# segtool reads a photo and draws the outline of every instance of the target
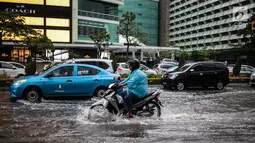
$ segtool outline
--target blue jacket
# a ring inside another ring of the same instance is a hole
[[[148,84],[147,75],[139,69],[134,70],[132,73],[129,74],[131,75],[127,76],[129,77],[120,83],[126,83],[128,88],[128,91],[133,93],[134,94],[139,98],[142,98],[148,94]]]

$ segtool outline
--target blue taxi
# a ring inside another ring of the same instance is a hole
[[[39,101],[43,97],[68,97],[73,96],[77,97],[84,96],[93,96],[103,97],[108,86],[109,85],[114,82],[119,82],[120,76],[116,74],[113,74],[105,70],[98,67],[92,65],[82,64],[61,64],[37,75],[24,77],[25,78],[20,78],[13,81],[10,87],[11,99],[25,98],[32,102]]]

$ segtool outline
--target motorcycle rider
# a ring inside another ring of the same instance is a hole
[[[123,92],[122,96],[127,106],[128,110],[128,115],[131,119],[132,117],[132,107],[133,103],[137,103],[139,101],[148,94],[148,84],[147,75],[139,69],[140,65],[140,62],[136,59],[135,59],[128,62],[129,68],[131,71],[131,72],[128,77],[128,78],[121,82],[120,81],[119,87],[126,86],[127,84],[128,90],[129,91]]]

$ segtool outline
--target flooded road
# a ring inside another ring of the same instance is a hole
[[[162,114],[160,118],[147,118],[135,117],[132,119],[128,119],[121,117],[116,117],[115,121],[107,123],[95,123],[87,120],[88,110],[89,106],[97,100],[95,97],[90,100],[44,100],[40,103],[31,103],[24,100],[20,100],[15,103],[8,102],[8,96],[1,94],[0,105],[0,142],[31,142],[54,143],[59,142],[80,143],[115,142],[113,143],[124,142],[163,142],[231,142],[255,142],[255,89],[245,84],[230,84],[223,91],[196,89],[191,89],[181,92],[168,90],[164,90],[159,86],[150,86],[150,90],[154,91],[158,88],[161,88],[162,92],[160,99],[165,107],[162,108]]]

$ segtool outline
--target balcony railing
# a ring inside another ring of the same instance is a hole
[[[78,10],[78,15],[81,16],[85,16],[94,18],[105,19],[110,20],[119,21],[119,17],[114,15],[104,14],[95,12],[80,10]]]

